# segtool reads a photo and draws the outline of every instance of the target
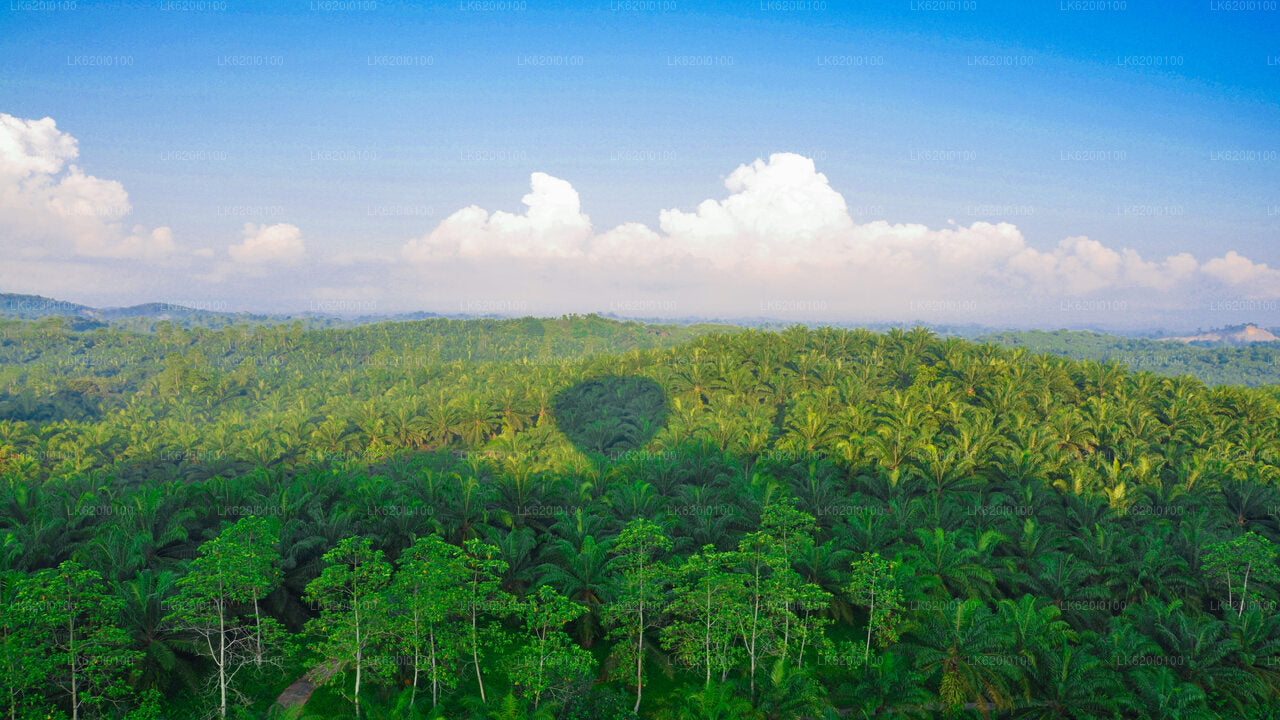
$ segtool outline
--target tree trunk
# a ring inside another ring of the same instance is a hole
[[[476,673],[478,683],[482,702],[487,704],[487,700],[483,684],[480,666],[478,660],[478,645],[477,626],[476,609],[473,604],[471,614],[471,627],[473,658],[473,662]]]
[[[803,665],[804,653],[807,645],[808,629],[802,624],[798,629],[800,636],[800,642],[797,654],[797,669],[802,669]],[[805,618],[806,621],[810,613],[806,609]]]
[[[255,660],[256,664],[260,667],[262,663],[263,653],[262,647],[260,615],[258,597],[255,591],[253,599],[255,622],[255,643],[256,647]]]
[[[430,633],[430,647],[431,651],[430,658],[431,665],[432,693],[432,703],[433,709],[437,706],[438,700],[438,675],[436,654],[434,624]]]
[[[223,608],[219,608],[219,647],[218,654],[219,658],[217,662],[219,675],[220,705],[220,713],[221,717],[225,718],[227,714],[227,690],[226,667],[226,642],[225,619],[225,612]]]
[[[414,603],[414,613],[413,648],[414,652],[413,675],[410,707],[414,707],[416,703],[416,694],[418,689],[420,669],[420,630],[419,613],[417,609],[417,595],[415,592]]]
[[[790,635],[790,620],[791,614],[789,611],[789,602],[784,601],[783,605],[784,633],[781,659],[784,665],[789,651]]]
[[[706,617],[704,628],[704,645],[706,673],[704,688],[709,688],[711,680],[711,616],[712,598],[710,588],[708,586],[707,599],[707,604],[705,609]]]
[[[1240,606],[1238,612],[1238,617],[1242,615],[1246,599],[1248,579],[1251,569],[1251,561],[1246,567],[1243,581]]]
[[[535,690],[534,707],[535,712],[540,704],[540,695],[545,681],[544,676],[544,672],[546,655],[545,642],[539,642],[543,647],[539,647],[539,667],[537,685]]]
[[[638,714],[640,708],[643,685],[642,675],[643,649],[644,618],[643,597],[644,587],[642,582],[641,591],[641,598],[639,608],[637,642],[636,677],[637,679],[637,694],[633,712]]]
[[[760,573],[758,563],[755,572],[755,580],[750,640],[748,650],[750,662],[750,692],[753,702],[755,698],[755,677],[757,660],[756,647],[758,629],[760,598]]]
[[[415,642],[414,651],[414,660],[413,675],[410,707],[414,707],[416,703],[416,695],[418,690],[420,670],[419,672],[420,654],[418,644]]]
[[[874,590],[871,594],[871,602],[869,612],[866,645],[864,653],[864,668],[869,661],[869,654],[874,614],[874,607],[875,597]]]
[[[358,607],[359,601],[357,596],[354,611],[355,622],[356,654],[356,668],[354,695],[355,714],[356,720],[360,719],[360,694],[362,675],[362,644],[360,630],[360,620]]]
[[[72,716],[73,720],[78,720],[78,706],[79,708],[75,647],[74,624],[74,609],[70,608],[72,613],[69,622],[69,649],[71,688],[71,702],[73,714]]]

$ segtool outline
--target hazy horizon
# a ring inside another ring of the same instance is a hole
[[[270,313],[356,308],[356,314],[422,312],[531,315],[598,312],[649,318],[766,318],[818,322],[919,322],[1010,327],[1190,328],[1261,322],[1280,308],[1280,163],[1273,129],[1280,126],[1274,12],[1201,8],[1180,16],[1121,3],[1067,3],[1034,9],[1011,3],[904,3],[857,10],[828,2],[738,3],[613,2],[593,8],[526,2],[462,3],[431,8],[372,2],[309,3],[258,11],[211,2],[97,8],[69,3],[16,3],[6,12],[0,50],[10,60],[0,102],[0,289],[102,306],[159,302]]]

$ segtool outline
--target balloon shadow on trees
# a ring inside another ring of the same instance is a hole
[[[553,411],[558,427],[578,450],[591,456],[613,458],[641,448],[653,438],[666,421],[668,413],[667,401],[662,386],[650,379],[641,377],[607,376],[578,383],[558,393],[553,400]]]

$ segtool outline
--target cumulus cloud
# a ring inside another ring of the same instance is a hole
[[[792,289],[821,289],[828,297],[841,293],[856,301],[895,295],[900,299],[962,294],[967,297],[1086,296],[1102,293],[1188,290],[1195,281],[1245,289],[1257,296],[1280,296],[1280,272],[1232,252],[1203,264],[1186,252],[1149,260],[1131,248],[1114,248],[1084,236],[1068,237],[1046,251],[1032,247],[1014,224],[981,222],[938,229],[919,224],[854,223],[846,202],[809,158],[783,152],[739,167],[725,179],[726,197],[702,201],[693,211],[670,209],[660,211],[656,230],[637,222],[598,232],[581,209],[578,193],[566,181],[535,172],[523,215],[487,211],[474,206],[457,211],[426,236],[410,241],[401,251],[406,259],[427,264],[461,260],[499,264],[505,261],[558,261],[565,267],[608,266],[611,273],[653,284],[655,267],[704,268],[703,284],[747,273],[758,283],[800,280]]]
[[[128,222],[133,209],[128,192],[120,182],[94,176],[76,164],[79,153],[78,139],[60,129],[53,118],[26,119],[0,113],[0,257],[4,258],[0,289],[75,297],[98,302],[143,301],[175,293],[188,294],[203,283],[200,293],[236,292],[237,282],[252,283],[280,265],[295,265],[307,257],[300,228],[292,224],[246,225],[238,244],[233,231],[227,243],[195,248],[181,248],[170,226],[148,227]]]
[[[176,251],[172,230],[168,227],[159,227],[148,231],[141,226],[135,226],[131,232],[121,240],[107,243],[97,242],[84,238],[77,243],[77,249],[80,254],[91,257],[118,258],[129,258],[149,260],[158,260],[172,256]]]
[[[591,232],[590,219],[580,211],[579,195],[568,182],[543,173],[532,173],[531,192],[521,199],[528,209],[522,216],[500,211],[491,214],[474,205],[451,214],[429,236],[411,241],[404,249],[405,257],[415,260],[427,260],[445,257],[488,258],[499,256],[522,258],[557,258],[580,257]]]
[[[827,178],[817,171],[812,160],[797,154],[774,154],[767,163],[762,160],[738,167],[724,182],[730,194],[724,201],[706,200],[692,214],[674,209],[661,211],[659,226],[681,248],[693,255],[707,258],[721,266],[728,266],[745,259],[768,262],[807,262],[854,229],[844,198],[829,186]]]
[[[1273,297],[1280,296],[1280,271],[1270,268],[1264,263],[1255,263],[1233,251],[1229,251],[1222,257],[1212,259],[1205,263],[1202,269],[1207,274],[1227,285],[1248,288],[1252,297]]]
[[[41,120],[25,120],[0,112],[0,176],[7,180],[24,178],[33,175],[52,175],[60,171],[65,161],[75,158],[78,154],[77,142],[75,138],[58,130],[55,121],[48,117]]]
[[[272,288],[276,308],[286,309],[287,297],[308,297],[314,302],[387,302],[388,308],[474,311],[475,307],[507,307],[538,314],[601,311],[637,316],[793,316],[798,319],[941,320],[949,318],[992,323],[1043,316],[1043,308],[1061,298],[1128,298],[1134,316],[1150,308],[1174,312],[1213,294],[1253,299],[1280,298],[1280,271],[1233,251],[1203,262],[1185,252],[1157,258],[1081,235],[1034,246],[1014,223],[988,222],[932,227],[918,223],[854,222],[847,202],[809,158],[783,152],[739,166],[724,179],[724,193],[691,206],[661,209],[651,223],[630,222],[611,228],[594,228],[576,189],[564,179],[533,172],[522,212],[489,211],[477,206],[464,207],[397,249],[355,244],[327,257],[313,258],[298,226],[287,223],[244,225],[238,242],[202,240],[198,249],[181,249],[170,227],[143,227],[127,221],[133,209],[122,183],[93,176],[77,165],[78,142],[49,118],[31,120],[0,114],[0,258],[0,288],[50,294],[72,290],[139,301],[205,284],[201,291],[245,298],[261,291],[261,278],[282,266],[305,267],[306,272],[274,272]]]
[[[1198,262],[1188,253],[1181,253],[1158,262],[1144,260],[1139,253],[1131,249],[1115,250],[1087,237],[1080,236],[1063,239],[1051,252],[1041,252],[1029,247],[1021,250],[1009,260],[1010,268],[1042,287],[1057,290],[1072,295],[1080,295],[1115,287],[1168,290],[1194,275]]]
[[[172,231],[167,227],[125,229],[122,219],[133,211],[126,191],[119,182],[91,176],[71,162],[79,156],[77,139],[58,129],[53,119],[29,120],[0,113],[0,229],[3,233],[3,248],[17,258],[51,257],[61,259],[74,256],[159,261],[175,252]]]
[[[305,250],[300,229],[292,224],[280,223],[268,226],[246,223],[243,229],[244,239],[240,244],[229,246],[228,251],[233,261],[242,265],[261,266],[272,264],[295,264],[305,256]]]

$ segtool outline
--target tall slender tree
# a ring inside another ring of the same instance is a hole
[[[55,568],[38,572],[23,586],[20,602],[38,637],[42,638],[52,670],[52,680],[65,696],[73,720],[77,719],[108,701],[120,698],[125,692],[125,676],[140,654],[127,648],[129,637],[115,624],[121,601],[113,595],[104,592],[105,585],[100,574],[73,561],[65,561]]]
[[[545,695],[554,701],[563,701],[574,688],[590,678],[594,661],[590,653],[573,643],[564,631],[564,626],[586,611],[583,606],[568,599],[549,586],[543,585],[530,593],[517,608],[523,620],[526,635],[524,648],[516,652],[512,660],[511,674],[515,682],[532,694],[534,711],[538,709]]]
[[[873,632],[880,645],[886,645],[896,641],[903,618],[903,596],[896,579],[895,562],[881,557],[879,553],[866,552],[852,563],[852,578],[849,589],[854,604],[868,608],[867,631],[862,665],[867,666],[870,661],[870,651]]]
[[[238,673],[247,666],[258,663],[261,656],[262,640],[258,622],[244,619],[241,609],[253,594],[250,584],[251,571],[246,566],[249,560],[225,530],[220,536],[203,544],[188,568],[187,574],[177,581],[179,592],[172,600],[165,621],[193,639],[192,646],[212,663],[216,673],[217,710],[220,717],[227,717],[229,704],[235,694],[235,679]]]
[[[412,655],[412,686],[410,705],[415,705],[420,680],[424,671],[430,684],[432,708],[439,706],[441,689],[456,685],[455,661],[459,659],[463,635],[452,620],[456,617],[463,600],[469,578],[463,565],[461,551],[432,534],[419,539],[401,554],[391,586],[391,609],[395,613],[393,629],[397,645]]]
[[[466,645],[470,653],[481,701],[487,703],[482,667],[482,654],[500,638],[502,634],[495,621],[509,615],[514,609],[514,599],[501,589],[501,575],[506,572],[507,564],[501,559],[499,549],[478,539],[470,539],[463,546],[462,563],[465,575],[461,600],[461,613],[467,629]]]
[[[732,553],[718,552],[711,544],[689,557],[675,572],[670,604],[667,609],[672,619],[662,632],[663,646],[672,652],[686,666],[703,671],[704,687],[710,687],[713,671],[719,672],[722,680],[726,677],[736,654],[734,616],[733,612],[745,592],[741,578],[732,571],[734,560]]]
[[[348,666],[354,670],[354,690],[351,696],[357,719],[361,712],[360,700],[364,673],[367,667],[374,673],[386,668],[380,664],[369,665],[366,658],[368,650],[375,646],[389,629],[384,593],[391,576],[391,566],[385,561],[382,550],[375,550],[368,538],[352,537],[343,540],[323,556],[325,566],[320,575],[307,586],[306,598],[319,609],[319,617],[308,622],[308,630],[319,638],[318,647],[323,660],[335,659],[342,670],[337,676],[344,676]]]
[[[660,526],[646,519],[639,518],[627,523],[610,549],[614,555],[617,574],[617,590],[615,601],[606,607],[606,620],[614,627],[613,634],[623,642],[618,646],[623,662],[620,669],[630,666],[636,690],[633,712],[639,713],[643,694],[644,680],[645,634],[656,625],[663,609],[664,587],[667,567],[658,557],[671,548],[671,543]]]

